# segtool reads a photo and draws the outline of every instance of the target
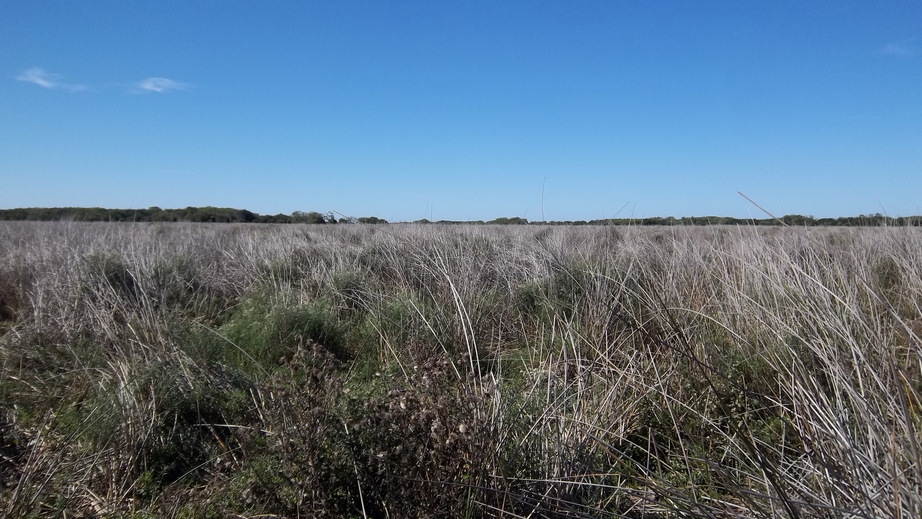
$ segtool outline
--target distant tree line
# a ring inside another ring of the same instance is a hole
[[[899,217],[895,218],[879,214],[867,215],[862,214],[854,217],[822,218],[816,218],[812,216],[794,215],[786,215],[779,218],[771,218],[759,219],[710,216],[677,218],[673,217],[634,218],[593,220],[584,223],[590,225],[736,225],[781,226],[878,226],[884,225],[907,226],[922,226],[922,216]],[[578,221],[571,224],[579,224]]]
[[[358,223],[385,224],[386,220],[376,217],[343,217],[337,220],[332,213],[308,212],[296,211],[291,214],[262,215],[246,210],[207,206],[205,207],[187,207],[183,209],[162,209],[158,207],[152,207],[145,209],[118,209],[69,207],[61,208],[24,208],[0,210],[0,220],[37,221],[54,221],[65,220],[95,222],[101,221],[114,222],[203,222],[226,223],[304,223],[317,224]]]
[[[518,217],[508,218],[499,218],[487,221],[444,221],[431,222],[427,220],[419,220],[414,223],[455,224],[481,224],[524,225],[528,224],[577,226],[586,225],[658,226],[687,225],[699,226],[708,225],[807,226],[879,226],[883,225],[906,226],[922,226],[922,216],[897,217],[895,218],[879,214],[867,215],[862,214],[854,217],[816,218],[812,216],[788,215],[778,218],[755,219],[712,216],[692,217],[681,217],[619,218],[590,220],[564,221],[530,222],[526,219]]]
[[[24,208],[0,210],[0,220],[37,221],[52,221],[65,220],[95,222],[99,221],[118,222],[192,222],[241,223],[360,224],[388,224],[387,220],[373,216],[336,218],[332,212],[296,211],[290,214],[261,215],[247,210],[207,206],[178,209],[162,209],[158,207],[143,209],[118,209],[69,207],[61,208]],[[712,216],[688,217],[613,218],[584,221],[563,221],[531,222],[521,217],[502,217],[487,221],[455,221],[443,220],[434,222],[424,219],[413,223],[438,225],[455,224],[521,225],[535,224],[544,225],[629,225],[633,226],[710,225],[807,226],[922,226],[922,216],[894,217],[877,214],[849,217],[827,218],[789,214],[779,218],[754,219]]]
[[[502,218],[486,221],[453,221],[443,220],[434,222],[424,219],[413,222],[423,224],[461,224],[514,225],[547,225],[580,226],[586,225],[657,226],[690,225],[696,226],[715,225],[802,226],[879,226],[883,225],[904,226],[922,226],[922,216],[897,217],[895,218],[879,214],[863,215],[852,217],[822,218],[799,215],[788,215],[778,218],[755,219],[712,216],[692,217],[681,217],[619,218],[588,220],[532,222],[520,217]]]

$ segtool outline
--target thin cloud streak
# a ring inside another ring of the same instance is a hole
[[[46,72],[43,68],[34,67],[25,71],[16,77],[17,80],[34,84],[49,89],[63,89],[73,91],[81,91],[87,88],[83,85],[58,82],[59,75]]]
[[[891,42],[882,48],[881,51],[883,54],[900,57],[913,57],[917,54],[917,50],[914,46],[903,43]]]
[[[53,77],[42,69],[37,67],[35,67],[25,71],[16,78],[18,80],[33,83],[46,88],[56,88],[56,83]]]
[[[39,67],[32,67],[19,74],[15,79],[24,82],[33,84],[43,88],[52,90],[85,91],[89,89],[86,85],[63,82],[60,75],[49,72]],[[190,88],[190,84],[163,77],[150,77],[130,85],[130,91],[136,93],[150,92],[157,93],[164,93],[172,91],[184,91]]]
[[[136,88],[142,91],[160,93],[179,90],[180,91],[187,90],[189,85],[185,83],[166,78],[156,77],[151,77],[137,83]]]

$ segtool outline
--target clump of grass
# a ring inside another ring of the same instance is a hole
[[[225,365],[240,369],[257,377],[287,363],[299,348],[309,342],[320,345],[342,360],[350,358],[351,354],[346,341],[346,331],[333,310],[322,301],[304,305],[294,305],[282,302],[271,302],[264,292],[258,292],[243,300],[221,327],[193,326],[188,330],[183,341],[184,349],[197,359],[219,365]]]
[[[138,281],[125,260],[117,255],[109,253],[95,253],[86,257],[86,269],[91,283],[97,284],[87,288],[92,293],[100,290],[109,289],[118,296],[136,303],[141,295]]]
[[[336,300],[336,308],[347,318],[356,318],[366,313],[373,304],[374,291],[367,276],[364,272],[356,270],[348,270],[335,273],[331,282],[333,295]]]

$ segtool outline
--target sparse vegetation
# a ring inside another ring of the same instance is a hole
[[[0,232],[0,518],[25,517],[685,517],[890,518],[922,517],[922,235],[917,227],[835,228],[732,226],[583,226],[280,225],[154,223],[4,222]],[[304,213],[304,221],[333,219],[318,213]]]

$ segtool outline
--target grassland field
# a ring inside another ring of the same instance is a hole
[[[726,226],[701,227],[167,224],[1,222],[0,227],[0,518],[233,518],[367,517],[888,518],[922,517],[922,229],[907,227],[825,228]]]

